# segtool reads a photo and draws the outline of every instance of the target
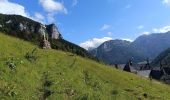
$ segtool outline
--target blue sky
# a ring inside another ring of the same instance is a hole
[[[52,23],[56,23],[60,31],[65,39],[74,43],[80,45],[88,50],[88,47],[95,47],[107,40],[114,39],[122,39],[133,40],[140,35],[144,34],[165,32],[170,30],[170,0],[0,0],[0,13],[13,14],[19,14],[28,17],[46,24]]]

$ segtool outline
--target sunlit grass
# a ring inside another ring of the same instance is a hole
[[[170,87],[161,83],[154,81],[150,82],[148,79],[142,78],[133,74],[128,73],[120,71],[105,65],[100,64],[94,61],[87,59],[65,52],[54,50],[46,50],[40,49],[36,46],[28,42],[8,36],[4,35],[0,33],[0,99],[8,99],[6,100],[13,99],[32,100],[36,100],[44,98],[48,98],[50,100],[59,100],[64,99],[69,100],[71,99],[84,100],[88,99],[93,100],[128,100],[146,99],[147,100],[170,100]],[[37,52],[38,60],[31,62],[25,58],[26,52],[31,52],[35,48],[37,48]],[[10,69],[6,63],[9,59],[13,59],[12,63],[16,63],[16,68]]]

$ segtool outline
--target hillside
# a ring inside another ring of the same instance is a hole
[[[157,56],[152,62],[153,65],[156,66],[160,66],[160,62],[161,63],[164,65],[170,65],[170,48],[167,49],[161,53],[159,53],[161,54]]]
[[[138,51],[137,51],[132,47],[131,46],[131,42],[124,40],[109,40],[111,41],[107,41],[102,44],[97,48],[93,50],[90,51],[90,53],[97,57],[99,59],[107,63],[112,65],[115,64],[122,64],[127,63],[127,61],[133,57],[133,62],[139,62],[144,60],[142,59],[145,59],[142,53]]]
[[[144,55],[150,58],[150,59],[154,59],[156,57],[162,52],[169,48],[170,46],[170,32],[165,32],[167,33],[156,33],[148,35],[143,35],[139,37],[130,45],[134,46],[132,47],[139,51],[142,51]]]
[[[140,36],[132,42],[125,41],[123,40],[119,40],[119,43],[117,44],[116,40],[114,40],[108,41],[104,43],[97,48],[89,52],[92,54],[105,62],[111,64],[119,64],[126,63],[129,59],[133,57],[133,61],[136,62],[140,62],[144,61],[148,58],[152,60],[156,57],[162,52],[168,48],[170,47],[170,32],[165,32],[167,33],[157,33],[146,35],[142,35]],[[107,48],[103,48],[105,47],[109,47],[109,49]]]
[[[52,48],[54,49],[61,50],[69,52],[80,55],[80,56],[92,59],[97,61],[97,59],[90,54],[84,49],[64,39],[59,31],[59,30],[55,24],[44,25],[31,19],[18,15],[10,15],[0,14],[0,32],[2,32],[9,35],[14,36],[33,43],[34,44],[39,45],[37,46],[42,47],[42,42],[44,37],[42,36],[45,35],[47,39],[48,38]]]
[[[139,99],[156,100],[169,100],[170,98],[169,94],[170,90],[169,86],[160,83],[155,81],[150,82],[149,80],[136,76],[136,75],[120,71],[98,63],[91,60],[80,57],[67,52],[65,52],[54,50],[49,50],[39,49],[38,46],[32,44],[28,42],[5,35],[0,32],[0,98],[5,100],[14,99],[23,99],[27,98],[27,100],[43,100],[47,98],[50,100],[64,99],[65,100],[75,99],[80,100],[100,100],[111,100],[115,99],[122,100],[135,100]]]

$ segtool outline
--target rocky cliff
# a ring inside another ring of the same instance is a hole
[[[9,34],[14,35],[18,35],[20,34],[15,32],[22,32],[26,33],[30,35],[31,34],[36,34],[42,36],[48,36],[50,38],[56,39],[60,39],[62,37],[55,24],[45,25],[42,24],[38,22],[34,21],[30,19],[28,19],[18,15],[6,15],[0,14],[0,30],[3,31],[13,31]],[[12,33],[13,32],[15,33]]]
[[[40,23],[25,17],[18,15],[10,15],[0,14],[0,32],[2,32],[6,34],[14,36],[18,38],[23,39],[25,40],[33,43],[40,46],[41,48],[50,49],[50,48],[55,49],[63,50],[64,51],[69,52],[85,57],[97,60],[95,57],[94,57],[88,52],[84,49],[62,38],[62,36],[59,31],[56,25],[55,24],[45,25],[44,25]]]

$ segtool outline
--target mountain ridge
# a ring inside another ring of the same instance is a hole
[[[90,58],[97,61],[99,60],[97,59],[84,49],[79,46],[72,43],[64,39],[58,29],[56,25],[54,24],[45,25],[28,18],[24,17],[20,15],[10,15],[0,14],[0,31],[6,34],[10,35],[23,39],[27,41],[29,41],[41,47],[42,48],[44,44],[44,38],[45,40],[45,45],[49,46],[47,48],[57,49],[70,52],[81,56],[84,57]]]
[[[98,58],[98,59],[102,60],[107,63],[110,64],[120,64],[125,63],[130,59],[132,58],[134,61],[135,62],[140,62],[144,61],[148,58],[150,58],[152,60],[161,53],[161,52],[170,47],[170,39],[169,41],[170,36],[170,32],[165,32],[167,33],[155,33],[147,35],[142,35],[137,38],[132,42],[129,42],[129,44],[123,43],[125,44],[119,45],[118,45],[114,43],[113,44],[113,40],[105,42],[95,49],[94,49],[89,52]],[[103,49],[102,46],[104,45],[108,45],[113,48],[113,47],[117,47],[117,48],[107,51],[107,47],[106,50],[101,50]],[[123,41],[122,39],[121,41]],[[109,43],[110,41],[110,45]],[[116,58],[115,56],[116,54]],[[121,60],[122,58],[122,62]],[[165,45],[162,45],[163,44]]]

